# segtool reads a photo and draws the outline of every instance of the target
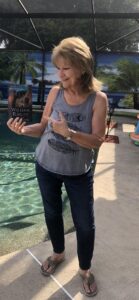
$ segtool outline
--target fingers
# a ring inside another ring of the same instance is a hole
[[[56,120],[52,119],[54,118],[49,117],[46,119],[51,123]]]
[[[7,123],[7,127],[8,125],[9,129],[14,119],[12,118],[10,118]]]
[[[50,123],[51,124],[55,122],[61,122],[61,121],[65,122],[66,120],[62,112],[59,112],[60,120],[56,120],[51,117],[48,117],[46,118]]]
[[[23,121],[24,120],[20,119],[16,121],[15,122],[15,127],[19,128],[23,122]]]
[[[54,132],[59,134],[63,136],[66,136],[67,132],[67,128],[68,128],[67,122],[62,112],[57,113],[59,114],[59,118],[58,120],[51,118],[53,117],[48,117],[48,120],[49,124]]]
[[[19,134],[24,133],[24,127],[26,124],[26,122],[24,122],[20,125],[22,126],[19,126],[18,130]]]
[[[60,110],[59,114],[61,121],[66,121],[64,116],[62,112]]]
[[[12,127],[16,127],[17,122],[18,124],[19,118],[18,117],[14,119],[12,118],[10,118],[7,123],[8,126],[11,130]]]
[[[7,125],[10,129],[12,131],[18,134],[21,134],[22,133],[22,129],[25,125],[27,123],[22,121],[24,120],[22,118],[18,118],[18,117],[14,119],[12,118],[10,118],[7,123]]]
[[[10,118],[7,123],[7,125],[12,131],[13,126],[14,128],[17,122],[18,122],[19,118],[14,118],[16,119]]]
[[[48,119],[49,124],[52,129],[53,127],[53,123],[54,125],[55,120],[50,117],[46,118]]]

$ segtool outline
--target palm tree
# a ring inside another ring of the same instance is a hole
[[[139,100],[138,96],[139,90],[139,64],[136,63],[130,60],[119,60],[117,64],[117,75],[113,75],[108,81],[109,90],[112,91],[122,91],[126,92],[128,91],[133,93],[133,97],[134,107],[135,109],[139,109]]]
[[[17,83],[21,84],[25,84],[26,82],[26,77],[27,73],[31,74],[32,78],[35,78],[37,75],[37,69],[42,70],[42,65],[38,63],[33,59],[30,59],[28,53],[16,53],[16,54],[12,59],[12,72],[13,70],[12,80],[13,80]]]

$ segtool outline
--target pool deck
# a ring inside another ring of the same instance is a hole
[[[96,226],[96,242],[95,246],[94,259],[92,263],[92,269],[95,275],[99,291],[97,295],[94,299],[99,300],[139,300],[139,146],[135,146],[130,140],[128,132],[134,131],[134,125],[126,118],[120,118],[118,122],[118,127],[112,130],[110,134],[116,134],[119,138],[120,144],[108,143],[104,143],[100,149],[95,176],[95,204]],[[59,266],[54,275],[48,278],[41,275],[40,270],[40,265],[43,260],[51,254],[51,247],[50,242],[44,242],[23,251],[16,252],[0,257],[0,300],[44,300],[49,299],[56,300],[64,300],[73,299],[77,300],[89,299],[82,294],[81,282],[78,273],[78,263],[76,253],[76,244],[75,233],[71,233],[65,236],[66,242],[66,260]]]

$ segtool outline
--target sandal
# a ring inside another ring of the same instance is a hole
[[[84,292],[86,296],[91,297],[95,296],[97,293],[97,286],[96,284],[94,275],[90,272],[89,276],[88,277],[84,275],[81,275],[80,273],[80,275],[82,279],[83,286]],[[86,288],[85,286],[87,285],[89,289],[89,293],[87,290],[86,292]],[[89,287],[92,286],[93,288],[93,290]]]
[[[45,276],[49,276],[53,274],[58,266],[58,265],[64,261],[64,258],[58,261],[50,259],[52,258],[50,257],[52,256],[48,257],[44,263],[44,265],[47,261],[48,266],[46,270],[43,265],[42,263],[41,269],[41,273]],[[47,271],[50,267],[51,269],[51,271]]]

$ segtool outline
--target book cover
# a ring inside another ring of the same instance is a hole
[[[15,84],[15,85],[10,86],[9,90],[8,99],[8,110],[9,118],[14,118],[19,117],[23,119],[26,123],[30,123],[32,120],[32,86],[30,85],[19,85]]]

